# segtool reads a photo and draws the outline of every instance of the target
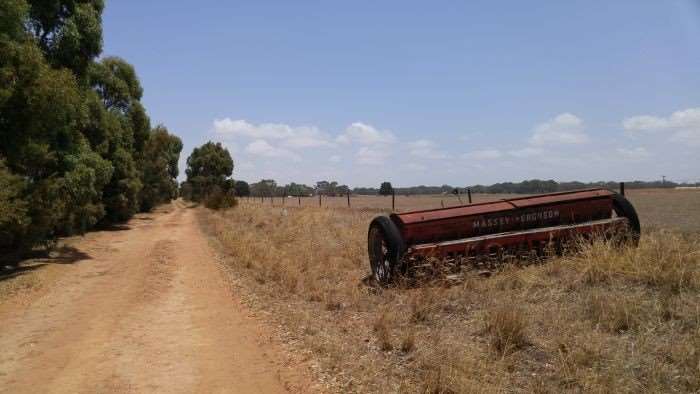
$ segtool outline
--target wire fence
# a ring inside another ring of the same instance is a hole
[[[308,196],[269,196],[257,197],[253,196],[241,197],[240,201],[244,204],[249,204],[274,207],[308,207],[358,209],[391,212],[403,212],[417,210],[423,210],[462,206],[470,204],[494,201],[517,197],[527,196],[528,194],[473,193],[468,188],[465,193],[459,194],[449,193],[437,195],[412,195],[394,194],[385,196],[377,195],[359,195],[351,194],[331,196],[321,194]],[[625,195],[625,183],[619,183],[619,192]]]
[[[470,203],[486,202],[514,196],[509,194],[489,194],[457,195],[453,194],[437,195],[391,195],[387,196],[371,195],[350,195],[339,196],[316,195],[310,196],[289,196],[243,197],[239,199],[242,204],[276,207],[302,207],[358,209],[394,212],[403,212],[411,210],[433,209],[466,205]]]

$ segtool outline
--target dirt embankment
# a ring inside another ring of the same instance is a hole
[[[302,368],[289,364],[289,359],[283,350],[236,299],[197,225],[193,210],[177,203],[164,212],[136,217],[126,226],[96,233],[70,243],[75,257],[67,264],[45,270],[59,278],[28,297],[13,297],[0,302],[0,350],[0,392],[14,393],[23,392],[235,392],[276,393],[308,391],[310,386]]]

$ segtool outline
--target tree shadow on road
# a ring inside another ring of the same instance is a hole
[[[106,224],[98,225],[95,229],[95,231],[126,231],[131,229],[130,225],[124,224],[119,224],[109,223],[111,224]]]
[[[11,259],[3,259],[0,268],[0,281],[11,279],[26,274],[50,264],[73,264],[82,261],[92,259],[90,255],[74,247],[65,245],[60,247],[48,249],[40,249],[34,250],[23,255],[19,258]]]

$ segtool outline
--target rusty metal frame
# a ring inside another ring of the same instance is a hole
[[[508,232],[440,242],[413,245],[407,249],[407,255],[412,256],[445,258],[449,256],[458,255],[470,256],[476,254],[491,254],[500,252],[512,246],[521,246],[526,250],[538,250],[549,244],[558,242],[562,240],[598,234],[604,234],[627,227],[627,219],[620,217],[612,218],[577,224],[557,226]]]

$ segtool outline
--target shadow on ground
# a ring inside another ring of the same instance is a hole
[[[128,225],[124,224],[102,224],[104,225],[100,225],[95,228],[96,231],[126,231],[131,229],[132,228]]]
[[[25,274],[41,268],[50,264],[71,264],[91,259],[91,256],[72,246],[61,246],[61,247],[50,249],[35,250],[23,255],[21,259],[9,260],[4,260],[0,266],[0,281],[11,279]]]

